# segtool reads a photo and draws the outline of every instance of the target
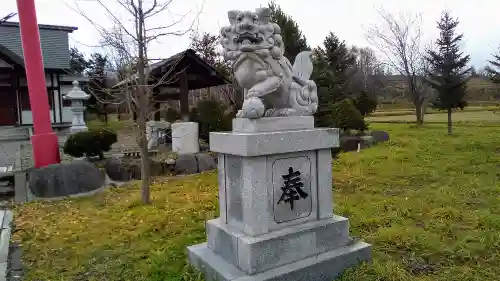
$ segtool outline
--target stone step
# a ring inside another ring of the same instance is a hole
[[[28,127],[0,127],[0,141],[14,141],[25,140],[29,140],[30,138]]]

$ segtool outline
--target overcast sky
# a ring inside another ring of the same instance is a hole
[[[500,44],[500,1],[484,0],[421,0],[417,1],[389,0],[277,0],[277,2],[287,14],[291,15],[307,38],[309,43],[313,47],[320,45],[327,34],[331,31],[350,45],[369,46],[365,38],[365,28],[380,19],[375,9],[383,7],[386,11],[394,13],[410,11],[423,14],[423,26],[426,40],[434,39],[438,34],[436,23],[443,9],[447,9],[460,20],[458,31],[464,33],[464,50],[471,55],[473,65],[479,68],[483,66]],[[235,10],[253,9],[267,5],[268,0],[173,0],[169,10],[154,18],[150,25],[168,24],[179,19],[181,15],[185,15],[182,22],[170,30],[187,30],[196,19],[194,27],[200,32],[209,32],[218,34],[220,27],[227,25],[227,10]],[[83,12],[92,20],[106,27],[110,27],[110,21],[94,0],[36,0],[38,23],[46,24],[77,26],[79,29],[70,36],[70,44],[86,52],[95,50],[90,47],[99,45],[100,35],[89,21],[74,11],[77,3]],[[163,38],[150,49],[150,57],[164,58],[181,51],[189,46],[189,34],[181,37],[172,36]],[[0,8],[0,17],[9,13],[17,11],[15,0],[0,0],[2,4]],[[103,0],[104,3],[108,3],[117,17],[126,20],[126,14],[113,4],[116,0]]]

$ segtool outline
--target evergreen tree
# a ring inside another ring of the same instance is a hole
[[[69,50],[70,60],[70,70],[69,70],[71,75],[79,75],[77,76],[83,75],[85,71],[90,65],[89,63],[85,58],[84,54],[80,52],[77,48],[74,47]]]
[[[345,42],[340,40],[337,36],[330,32],[323,42],[324,48],[320,47],[315,50],[315,55],[314,70],[312,79],[316,82],[318,89],[319,108],[316,114],[316,121],[319,126],[332,126],[328,120],[329,111],[330,105],[352,96],[350,92],[350,81],[355,72],[356,57],[348,48]]]
[[[470,60],[470,55],[465,55],[460,50],[459,44],[463,38],[463,34],[456,34],[455,30],[459,23],[458,19],[452,18],[449,12],[444,12],[440,20],[437,25],[440,31],[440,36],[436,43],[436,50],[428,50],[426,58],[430,66],[428,83],[438,92],[438,97],[433,105],[436,108],[447,111],[448,115],[448,134],[452,135],[452,122],[451,115],[453,109],[459,108],[463,109],[467,104],[464,99],[466,92],[468,76],[472,69],[467,66]]]
[[[106,72],[106,67],[108,64],[108,57],[98,53],[93,53],[89,61],[89,67],[87,73],[90,79],[88,85],[91,96],[87,102],[89,111],[96,113],[99,117],[103,116],[106,124],[108,120],[107,109],[107,105],[106,100],[110,99],[106,87],[106,81],[107,77]]]
[[[498,54],[492,54],[493,58],[492,60],[488,60],[489,65],[485,68],[485,70],[493,82],[497,84],[500,84],[500,48]]]
[[[273,1],[269,3],[270,14],[270,18],[271,22],[277,23],[281,28],[281,36],[282,36],[285,48],[284,56],[293,64],[295,59],[296,55],[305,50],[310,50],[306,38],[299,29],[298,25],[289,15],[285,14],[279,5],[278,5]]]
[[[215,35],[208,33],[204,33],[200,35],[195,33],[191,38],[191,47],[198,55],[223,74],[229,77],[230,75],[230,63],[224,60],[223,58],[217,50],[219,44],[219,37]]]

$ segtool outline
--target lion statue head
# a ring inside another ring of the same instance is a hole
[[[238,11],[234,10],[228,12],[228,17],[230,25],[221,29],[221,44],[223,47],[223,55],[226,60],[235,60],[243,53],[257,53],[263,55],[270,55],[277,60],[283,57],[284,47],[280,27],[275,23],[270,22],[270,12],[269,8],[258,8],[255,12],[247,11]]]

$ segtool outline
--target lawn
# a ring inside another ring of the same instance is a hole
[[[491,121],[496,122],[500,121],[500,115],[490,110],[467,110],[465,111],[459,111],[452,114],[452,119],[454,122],[475,121]],[[368,117],[367,120],[373,122],[415,122],[417,117],[413,114],[401,113],[401,115],[389,116],[378,116]],[[427,122],[438,123],[447,122],[447,114],[443,112],[443,113],[426,114],[423,121]],[[393,115],[392,111],[389,115]]]
[[[455,125],[455,136],[448,136],[444,124],[429,124],[420,129],[408,124],[374,124],[373,128],[388,130],[392,141],[357,153],[342,154],[334,164],[334,191],[335,213],[350,217],[351,234],[373,244],[373,262],[349,271],[342,277],[342,281],[404,281],[497,280],[500,275],[500,169],[500,125],[492,123],[464,123]],[[173,281],[202,280],[186,266],[185,247],[205,240],[204,221],[218,215],[216,194],[217,175],[213,172],[184,178],[159,179],[152,188],[153,205],[141,206],[139,191],[135,186],[110,190],[94,197],[47,203],[31,203],[15,208],[17,228],[13,238],[21,243],[24,250],[24,260],[29,270],[27,280],[124,280]]]

